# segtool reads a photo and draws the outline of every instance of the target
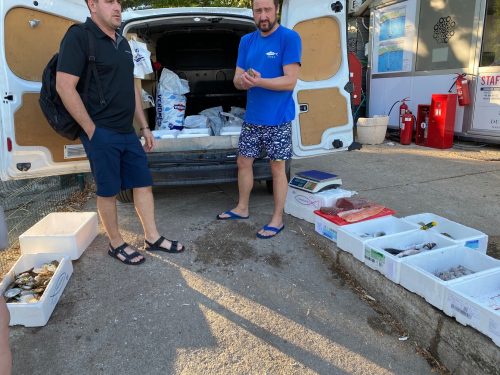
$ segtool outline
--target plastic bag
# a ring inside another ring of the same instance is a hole
[[[143,89],[142,88],[141,94],[143,103],[147,103],[151,105],[151,107],[153,107],[155,106],[155,102],[153,96],[147,92]]]
[[[156,123],[158,129],[171,129],[182,130],[183,126],[184,118],[186,107],[186,97],[183,95],[189,91],[189,86],[188,81],[179,78],[177,74],[165,68],[164,68],[161,75],[157,91],[156,110],[157,114]]]
[[[150,58],[151,54],[147,48],[146,44],[133,39],[132,38],[129,42],[132,52],[134,64],[134,77],[137,78],[144,79],[145,76],[153,72],[153,70]]]
[[[208,126],[208,119],[206,116],[202,115],[194,115],[190,116],[187,116],[184,120],[184,127],[187,128],[207,128]]]
[[[223,122],[223,127],[241,127],[243,123],[243,119],[234,115],[230,113],[224,112],[220,112],[220,114],[223,119],[224,123]]]
[[[156,124],[158,129],[169,129],[182,130],[186,106],[186,96],[167,92],[160,89],[158,92],[156,103]]]
[[[167,92],[176,94],[181,95],[188,93],[190,90],[188,80],[180,79],[178,75],[172,71],[164,67],[161,74],[159,84],[159,89]]]
[[[202,115],[206,116],[209,120],[209,126],[212,130],[213,134],[216,136],[220,135],[221,128],[223,127],[223,120],[220,115],[220,114],[223,110],[222,106],[217,106],[219,107],[214,107],[206,109],[200,112],[200,115]]]

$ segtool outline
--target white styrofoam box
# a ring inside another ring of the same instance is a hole
[[[315,231],[321,235],[333,241],[333,242],[337,242],[337,231],[339,227],[338,225],[320,216],[315,214]]]
[[[23,325],[27,327],[33,327],[44,326],[48,321],[73,271],[72,261],[64,254],[59,254],[43,253],[41,254],[23,254],[4,278],[0,284],[0,290],[2,297],[9,285],[13,282],[16,275],[26,271],[34,267],[38,267],[55,260],[59,261],[59,265],[56,270],[41,298],[37,303],[6,303],[10,314],[10,325]]]
[[[186,138],[197,137],[210,136],[211,134],[211,129],[209,128],[183,128],[179,133],[176,138]]]
[[[384,248],[391,248],[402,249],[414,244],[431,243],[436,243],[436,246],[430,251],[453,246],[457,246],[454,242],[438,234],[420,230],[409,232],[390,235],[366,241],[365,246],[365,252],[364,261],[367,266],[380,272],[393,282],[400,283],[400,266],[402,262],[413,257],[420,257],[426,255],[426,251],[419,254],[402,257],[401,258],[384,251]]]
[[[226,126],[221,128],[220,135],[239,135],[241,132],[241,126]]]
[[[405,217],[403,220],[414,223],[424,223],[426,224],[433,221],[437,223],[437,225],[429,229],[430,231],[442,234],[443,233],[450,235],[452,240],[459,244],[486,254],[488,241],[488,236],[480,231],[455,222],[432,213],[423,213]]]
[[[96,212],[58,212],[54,213],[50,213],[25,232],[19,236],[20,249],[22,254],[49,253],[59,253],[68,255],[73,260],[77,260],[98,234],[98,221]]]
[[[355,192],[341,189],[340,188],[332,189],[317,193],[311,193],[293,188],[289,186],[287,194],[284,211],[288,214],[307,221],[311,223],[315,223],[315,216],[314,211],[327,206],[333,206],[337,199],[345,197],[350,197],[355,194]]]
[[[459,322],[464,325],[468,325],[476,329],[491,338],[497,346],[500,346],[500,271],[485,274],[449,286],[445,300],[443,309],[446,314],[455,318]]]
[[[345,225],[338,228],[337,235],[337,246],[341,249],[352,254],[357,259],[364,262],[365,252],[365,243],[369,240],[373,239],[373,237],[368,237],[365,235],[372,235],[378,232],[384,232],[385,236],[399,233],[403,233],[418,230],[418,225],[407,222],[393,216],[386,216],[383,217],[352,224]]]
[[[169,139],[176,138],[180,131],[178,130],[165,129],[162,129],[158,130],[153,130],[152,133],[154,138],[159,139]]]
[[[425,301],[442,310],[446,294],[447,287],[461,281],[473,278],[485,273],[490,273],[500,269],[500,260],[495,259],[479,252],[473,251],[463,246],[456,246],[454,247],[430,251],[424,257],[411,257],[401,264],[400,280],[400,284],[407,289],[425,298]],[[444,272],[461,265],[475,273],[446,281],[439,278],[435,274],[439,272]]]

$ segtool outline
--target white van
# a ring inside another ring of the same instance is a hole
[[[0,180],[19,179],[90,171],[82,145],[78,141],[72,142],[56,134],[46,121],[38,105],[38,99],[43,68],[59,47],[60,41],[71,24],[84,21],[89,14],[84,0],[1,0],[0,5],[0,30],[3,37],[0,41],[0,90],[2,97],[0,132]],[[123,34],[129,37],[133,35],[147,43],[153,59],[189,81],[190,91],[187,95],[186,115],[198,114],[203,109],[221,105],[226,112],[232,107],[246,107],[246,93],[235,89],[232,83],[240,37],[256,29],[250,9],[226,8],[168,8],[123,12]],[[297,115],[293,123],[293,149],[295,157],[312,156],[346,149],[353,141],[350,95],[344,88],[349,80],[346,40],[346,1],[304,0],[285,0],[281,13],[281,24],[297,31],[301,35],[303,46],[302,65],[294,96],[297,106]],[[155,150],[148,155],[155,185],[202,184],[237,181],[236,159],[238,135],[160,139]],[[255,179],[270,181],[271,175],[266,158],[255,161]],[[153,76],[141,82],[143,87],[154,94],[158,77]],[[155,128],[154,108],[148,110],[150,127]],[[132,198],[131,192],[123,192],[119,198],[126,201]]]

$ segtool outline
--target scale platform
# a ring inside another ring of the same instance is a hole
[[[307,171],[299,172],[290,180],[289,185],[291,187],[312,193],[317,193],[325,190],[332,189],[336,188],[342,185],[342,180],[336,175],[331,173],[315,170],[309,170]]]

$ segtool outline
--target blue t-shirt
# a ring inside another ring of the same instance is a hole
[[[280,25],[273,33],[267,36],[262,36],[259,30],[242,37],[239,48],[237,66],[245,71],[251,68],[261,73],[261,78],[275,78],[284,75],[283,66],[301,62],[301,40],[298,33]],[[248,89],[245,121],[252,124],[274,126],[292,121],[295,117],[295,104],[292,97],[293,91],[276,91],[257,87]]]

